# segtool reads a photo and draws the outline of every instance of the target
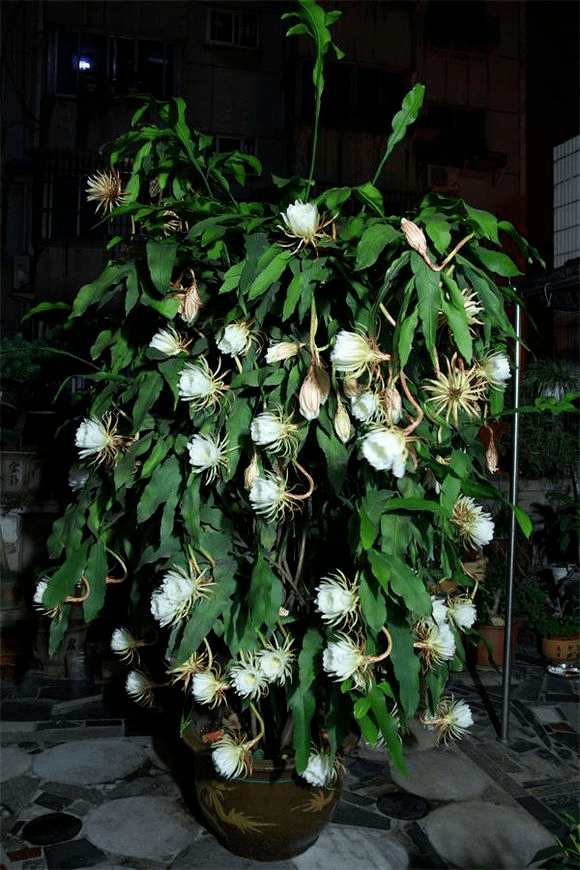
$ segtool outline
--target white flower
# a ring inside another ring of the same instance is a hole
[[[284,417],[281,410],[276,413],[272,412],[263,412],[253,419],[250,426],[250,433],[254,442],[260,446],[268,447],[274,451],[287,456],[295,452],[296,448],[296,433],[299,427],[291,421],[291,417]]]
[[[189,571],[179,566],[175,566],[166,572],[163,578],[161,587],[152,594],[151,603],[151,610],[153,615],[159,622],[161,626],[165,626],[184,618],[198,599],[207,597],[209,591],[208,587],[212,585],[204,576],[205,572],[198,573],[193,571],[191,567]]]
[[[251,764],[250,755],[247,746],[244,742],[239,742],[229,735],[225,735],[214,743],[212,751],[212,760],[216,769],[220,775],[228,779],[238,778],[251,772]]]
[[[465,630],[471,628],[475,621],[477,616],[476,607],[470,599],[464,598],[459,598],[450,602],[448,609],[448,614],[450,618],[459,630]]]
[[[445,603],[441,598],[431,595],[432,607],[432,620],[439,625],[445,623],[447,616],[447,607]]]
[[[323,669],[338,681],[342,681],[352,676],[360,669],[366,665],[366,658],[357,645],[352,642],[347,636],[343,636],[340,640],[331,642],[327,646],[323,653]]]
[[[223,382],[223,376],[219,376],[219,367],[215,372],[211,372],[206,360],[202,357],[196,364],[187,364],[180,374],[179,385],[179,395],[181,399],[190,403],[193,410],[200,410],[206,408],[213,407],[218,403],[222,393],[228,388]]]
[[[69,471],[68,480],[68,484],[73,492],[79,491],[83,489],[90,475],[88,470],[79,466],[72,466]]]
[[[423,651],[429,664],[440,665],[445,661],[450,660],[454,657],[456,648],[453,634],[449,626],[445,623],[439,624],[431,621],[421,624],[418,628],[418,632],[420,639],[414,645]]]
[[[229,684],[221,679],[212,672],[199,672],[194,674],[191,680],[191,691],[196,701],[200,703],[215,706],[223,699],[225,690],[229,688]]]
[[[255,658],[252,656],[245,660],[237,662],[230,666],[229,672],[232,685],[238,695],[243,698],[247,698],[251,700],[257,700],[261,695],[267,684],[266,676],[260,669],[259,665]]]
[[[85,191],[87,195],[87,201],[95,201],[97,214],[101,209],[104,215],[128,200],[129,194],[123,190],[120,175],[116,169],[112,169],[108,171],[99,171],[88,178],[87,182],[88,186]]]
[[[224,327],[217,342],[218,349],[223,353],[233,356],[238,356],[247,353],[251,346],[253,338],[250,325],[243,321],[238,321]]]
[[[135,648],[137,642],[130,632],[126,629],[121,627],[122,628],[117,628],[113,631],[110,644],[112,651],[123,657],[130,657]]]
[[[48,587],[48,577],[43,577],[37,582],[33,598],[33,603],[36,609],[46,613],[47,611],[43,604],[43,598],[46,591]]]
[[[400,478],[404,476],[407,456],[406,438],[400,430],[389,428],[377,428],[370,431],[362,440],[362,450],[363,454],[370,464],[377,470],[391,471],[395,477]]]
[[[331,361],[336,370],[342,372],[349,378],[358,378],[364,373],[372,370],[378,363],[390,359],[390,355],[384,353],[379,350],[375,340],[356,332],[341,330],[336,336],[331,354]]]
[[[478,549],[490,543],[494,534],[494,523],[490,514],[486,512],[470,497],[462,495],[457,500],[452,511],[451,520],[459,530],[460,538],[465,542]]]
[[[349,582],[345,575],[340,571],[335,574],[324,578],[317,588],[316,604],[317,608],[322,614],[322,620],[332,626],[337,625],[344,621],[351,621],[356,614],[358,604],[357,585]]]
[[[299,200],[295,200],[294,204],[290,204],[285,212],[282,213],[282,217],[290,234],[291,235],[309,242],[315,239],[320,223],[318,210],[316,204],[307,202],[307,204]]]
[[[451,739],[460,739],[469,727],[473,725],[473,718],[469,706],[461,700],[456,700],[452,697],[443,697],[438,705],[435,716],[422,718],[423,724],[435,726],[437,734],[437,741],[446,743]]]
[[[291,639],[287,639],[281,648],[277,642],[274,644],[270,643],[256,654],[256,663],[268,682],[284,685],[292,673],[292,664],[294,655],[290,648],[291,644]]]
[[[106,458],[112,458],[116,453],[116,448],[118,440],[110,417],[104,418],[104,422],[94,417],[84,419],[77,429],[75,440],[75,445],[79,450],[80,459],[86,459],[92,456],[96,456],[96,461],[100,461]]]
[[[265,477],[260,476],[252,482],[249,492],[249,497],[252,507],[258,515],[263,515],[268,522],[280,518],[288,502],[286,484],[284,479],[269,472]]]
[[[179,335],[171,326],[167,328],[159,330],[153,337],[149,343],[149,347],[158,351],[168,356],[174,356],[185,350],[187,346],[190,342]]]
[[[501,352],[495,352],[487,356],[479,362],[477,368],[478,374],[484,381],[497,388],[505,388],[506,382],[511,375],[509,360],[507,356]]]
[[[365,391],[360,394],[351,398],[351,412],[356,419],[362,422],[367,422],[373,419],[379,411],[380,406],[378,396],[373,392],[369,391]]]
[[[221,441],[208,434],[195,434],[187,445],[190,463],[195,473],[207,472],[207,479],[210,483],[217,475],[220,467],[227,467],[228,462],[227,457],[227,437]]]
[[[135,701],[150,705],[153,703],[153,690],[156,684],[149,680],[145,674],[137,670],[132,670],[127,677],[125,687],[127,692]]]
[[[330,760],[327,753],[314,751],[310,754],[306,768],[301,775],[310,785],[317,787],[322,787],[331,783],[335,780],[337,775],[335,766],[330,764]]]

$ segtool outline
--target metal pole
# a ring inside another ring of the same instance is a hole
[[[511,657],[512,653],[511,642],[513,615],[513,597],[516,561],[516,519],[515,514],[512,510],[510,518],[510,527],[508,565],[508,571],[506,584],[505,638],[504,645],[504,661],[502,691],[501,728],[500,740],[507,742],[509,729],[509,711],[511,675]],[[516,340],[515,344],[514,399],[514,416],[512,446],[512,463],[510,483],[510,501],[517,505],[518,497],[519,441],[520,429],[520,416],[519,412],[520,398],[521,363],[521,307],[516,302],[515,311],[515,326]]]

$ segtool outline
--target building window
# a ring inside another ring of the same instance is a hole
[[[167,98],[173,94],[174,60],[174,47],[171,43],[155,40],[136,39],[79,32],[58,31],[55,35],[53,56],[49,68],[49,91],[60,96],[74,96],[86,90],[110,89],[117,95],[139,92],[151,93],[159,99]]]
[[[216,136],[214,140],[214,148],[216,152],[221,153],[235,151],[239,151],[244,154],[255,155],[255,140],[246,138],[237,138],[220,136]]]
[[[210,9],[208,13],[207,38],[210,43],[241,48],[257,48],[259,43],[258,15],[255,13],[226,10]]]

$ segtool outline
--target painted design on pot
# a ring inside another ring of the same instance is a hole
[[[233,808],[226,812],[222,804],[227,796],[227,792],[235,791],[234,787],[229,787],[224,783],[213,781],[200,788],[199,796],[203,803],[204,811],[215,827],[223,833],[223,829],[217,820],[237,829],[243,832],[259,833],[262,828],[274,826],[274,823],[261,821]]]
[[[292,808],[293,812],[313,813],[317,812],[321,812],[329,805],[336,801],[336,791],[340,792],[340,789],[328,788],[319,788],[317,789],[311,789],[306,800],[302,803]]]

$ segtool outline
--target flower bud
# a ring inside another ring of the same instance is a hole
[[[254,450],[253,456],[251,461],[244,472],[244,486],[247,491],[249,491],[254,483],[260,475],[257,452]]]
[[[407,242],[412,249],[419,253],[421,257],[428,258],[427,242],[423,230],[413,222],[403,218],[401,221],[401,228],[405,236]]]
[[[338,399],[336,412],[333,423],[336,434],[340,440],[344,443],[349,440],[351,429],[351,423],[349,415],[342,401],[337,397]]]
[[[266,354],[266,362],[271,363],[285,360],[294,356],[298,353],[302,345],[297,342],[280,342],[270,346]]]
[[[389,419],[393,423],[398,423],[401,417],[402,400],[399,392],[393,383],[382,392],[381,397],[382,405]]]
[[[350,399],[356,398],[361,392],[361,387],[358,381],[354,378],[347,377],[343,381],[343,390],[346,397]]]
[[[299,394],[299,408],[300,412],[306,419],[311,420],[317,418],[320,412],[321,405],[327,400],[330,390],[330,380],[328,375],[324,368],[320,365],[312,364],[309,368],[302,385]]]

